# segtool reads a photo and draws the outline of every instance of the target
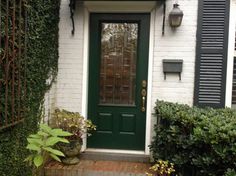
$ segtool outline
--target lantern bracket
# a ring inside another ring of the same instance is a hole
[[[162,31],[162,36],[164,36],[165,32],[165,25],[166,11],[166,1],[164,0],[163,3],[163,18]]]

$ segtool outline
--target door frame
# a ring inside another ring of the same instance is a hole
[[[146,2],[138,1],[122,2],[116,1],[110,2],[95,2],[89,1],[84,3],[84,16],[83,21],[84,29],[83,27],[84,32],[83,53],[83,71],[82,94],[82,115],[86,117],[87,116],[88,102],[88,98],[89,70],[89,17],[90,13],[122,13],[141,13],[143,12],[150,13],[150,37],[149,41],[148,74],[147,76],[148,78],[147,101],[146,106],[147,107],[146,112],[146,127],[145,146],[145,150],[143,151],[118,150],[102,149],[87,149],[87,142],[86,137],[83,142],[82,151],[86,150],[87,151],[105,152],[114,153],[120,153],[141,154],[148,155],[150,154],[148,146],[151,144],[151,130],[153,127],[151,123],[152,121],[152,100],[151,96],[152,90],[152,78],[153,66],[154,44],[155,19],[156,11],[156,2],[150,1]]]
[[[232,88],[233,80],[233,71],[234,55],[236,55],[235,50],[234,52],[235,40],[236,22],[235,18],[236,12],[236,2],[233,2],[233,0],[231,0],[230,5],[230,15],[229,24],[228,49],[227,67],[226,87],[225,98],[225,106],[228,107],[232,107],[232,92],[233,86]]]

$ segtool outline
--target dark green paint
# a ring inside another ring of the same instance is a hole
[[[89,62],[89,88],[88,111],[88,118],[92,120],[97,126],[97,130],[88,140],[88,147],[91,148],[119,149],[140,150],[144,150],[145,146],[145,139],[146,113],[141,111],[141,80],[147,80],[148,64],[149,38],[150,18],[150,14],[98,14],[92,13],[90,16],[90,48],[89,55],[90,53]],[[100,26],[101,22],[137,22],[139,26],[138,37],[138,43],[136,83],[136,89],[135,106],[119,106],[99,105],[99,76],[101,48],[100,44],[101,38],[100,34],[101,28]]]

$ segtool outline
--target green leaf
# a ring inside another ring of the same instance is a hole
[[[64,138],[60,138],[60,142],[66,143],[70,143],[69,142],[68,140]]]
[[[39,145],[37,144],[42,145],[43,145],[43,143],[42,139],[31,138],[27,138],[28,143],[33,144]]]
[[[57,161],[61,162],[60,158],[56,155],[52,153],[51,152],[50,156]]]
[[[38,139],[42,137],[41,136],[36,134],[33,134],[28,137],[33,138],[34,138]]]
[[[57,137],[50,137],[46,140],[45,145],[48,146],[52,146],[61,141],[61,139]]]
[[[40,137],[43,136],[48,136],[49,134],[42,131],[40,131],[37,133]]]
[[[64,131],[61,129],[52,129],[50,134],[54,136],[70,136],[73,134],[66,131]]]
[[[65,156],[61,151],[54,149],[50,147],[44,147],[43,149],[47,151],[52,153],[53,154],[54,154],[58,156]]]
[[[37,151],[39,152],[40,151],[40,147],[34,144],[28,144],[26,148],[30,150]]]
[[[50,134],[52,129],[47,125],[45,124],[40,124],[40,129],[41,129],[46,132]]]
[[[59,142],[68,143],[70,142],[66,139],[59,137],[49,137],[46,141],[45,146],[52,146]]]
[[[43,163],[43,157],[42,156],[38,154],[38,155],[35,156],[33,161],[35,166],[38,167],[42,165]]]

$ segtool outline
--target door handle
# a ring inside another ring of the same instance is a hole
[[[146,96],[147,94],[146,89],[147,85],[146,80],[144,80],[143,79],[142,84],[141,97],[142,95],[141,104],[141,111],[144,112],[146,111]]]

